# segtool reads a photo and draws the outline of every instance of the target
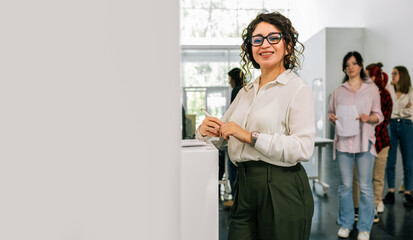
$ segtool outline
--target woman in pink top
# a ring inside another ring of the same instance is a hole
[[[374,197],[372,183],[374,160],[377,154],[374,146],[375,142],[375,126],[383,120],[383,115],[380,108],[380,97],[378,87],[370,80],[366,78],[363,66],[363,60],[361,56],[358,52],[348,52],[343,59],[343,70],[346,74],[342,85],[334,90],[330,102],[329,115],[329,119],[335,126],[335,132],[334,155],[337,161],[340,179],[339,186],[339,212],[337,221],[340,226],[338,233],[339,237],[347,238],[352,230],[354,222],[354,209],[352,193],[353,169],[353,163],[356,162],[357,175],[360,189],[359,218],[357,224],[357,228],[359,232],[357,240],[369,239],[370,231],[373,224],[374,214]]]

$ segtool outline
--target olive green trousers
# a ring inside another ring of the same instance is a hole
[[[308,240],[310,235],[311,224],[314,208],[314,203],[312,194],[307,175],[301,164],[291,167],[282,167],[274,165],[261,161],[238,162],[237,177],[235,183],[235,191],[234,204],[231,209],[228,240]]]

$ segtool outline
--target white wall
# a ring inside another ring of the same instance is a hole
[[[311,85],[311,80],[315,78],[321,78],[325,79],[326,50],[326,30],[324,29],[314,35],[309,39],[302,44],[305,46],[302,64],[302,69],[303,70],[299,71],[301,77],[305,80]]]
[[[411,43],[413,39],[412,23],[413,21],[413,1],[403,0],[398,0],[394,1],[380,1],[380,4],[369,3],[375,7],[369,11],[370,7],[366,7],[366,24],[365,63],[370,63],[380,61],[384,64],[384,70],[390,75],[392,68],[397,65],[403,65],[407,67],[411,76],[413,73],[413,59],[411,55],[413,51],[413,46]],[[369,2],[375,2],[370,0]]]
[[[326,61],[326,30],[324,29],[314,35],[304,43],[303,43],[305,47],[304,52],[304,56],[302,64],[302,69],[298,71],[301,78],[306,81],[312,87],[315,98],[315,102],[316,108],[315,107],[316,123],[316,137],[325,137],[325,127],[326,123],[325,118],[325,114],[326,110],[325,105]]]
[[[326,55],[327,53],[326,62],[326,91],[327,95],[331,94],[335,88],[336,88],[341,84],[343,79],[345,75],[342,69],[342,62],[344,57],[348,52],[353,51],[358,51],[364,57],[364,40],[365,38],[364,29],[360,28],[326,28]]]
[[[179,239],[179,177],[180,141],[179,118],[181,111],[179,96],[179,8],[177,0],[145,1],[110,0],[106,1],[32,1],[24,0],[2,2],[0,10],[0,239],[15,240],[104,239]]]
[[[384,65],[384,70],[389,74],[395,65],[402,65],[406,66],[412,76],[413,70],[413,59],[410,55],[413,50],[413,45],[410,43],[413,38],[413,31],[410,30],[411,26],[413,10],[413,1],[405,0],[386,1],[382,0],[365,0],[361,1],[355,0],[340,1],[320,0],[309,1],[305,0],[292,0],[291,9],[291,17],[293,24],[299,32],[301,40],[305,41],[325,27],[348,27],[346,28],[358,27],[365,28],[365,52],[363,56],[366,64],[381,61]]]

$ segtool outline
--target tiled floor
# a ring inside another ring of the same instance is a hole
[[[338,182],[338,178],[336,162],[332,160],[332,146],[326,148],[323,155],[323,180],[330,185],[327,195],[322,195],[322,190],[317,184],[313,190],[315,206],[310,240],[325,240],[338,239],[337,232],[339,227],[336,223],[338,211],[338,197],[337,192]],[[404,208],[402,202],[403,194],[396,194],[396,201],[394,205],[386,205],[385,211],[380,214],[380,222],[373,225],[370,240],[388,240],[392,239],[403,240],[413,240],[413,209]],[[226,240],[228,235],[229,209],[220,205],[219,224],[219,240]],[[401,165],[400,156],[398,156],[397,173],[396,183],[401,183]],[[306,167],[309,176],[313,176],[314,167]],[[356,239],[358,233],[353,231],[348,239]]]

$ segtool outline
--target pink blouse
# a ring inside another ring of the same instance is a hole
[[[335,158],[335,150],[342,152],[355,153],[368,152],[369,142],[371,142],[371,147],[370,151],[375,157],[377,154],[375,147],[375,126],[382,122],[384,118],[381,111],[379,89],[370,79],[369,79],[362,83],[361,87],[355,92],[352,91],[350,86],[347,81],[333,91],[330,101],[330,105],[328,114],[336,114],[336,110],[339,105],[355,106],[359,115],[363,113],[367,115],[375,114],[378,118],[379,122],[375,124],[360,122],[360,133],[354,136],[346,137],[338,136],[335,130],[334,145],[334,160]]]

